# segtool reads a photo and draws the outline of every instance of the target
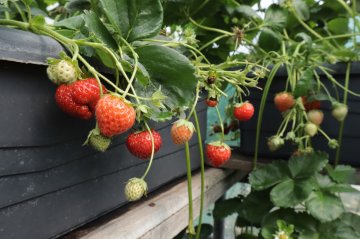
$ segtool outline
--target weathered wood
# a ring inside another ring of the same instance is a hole
[[[253,169],[253,156],[247,156],[237,151],[233,151],[230,160],[221,166],[221,168],[223,168],[239,170],[244,173],[246,174],[250,173]],[[264,164],[272,162],[272,159],[270,159],[260,158],[258,161],[258,165],[264,165]]]
[[[157,192],[156,192],[140,202],[130,205],[126,211],[122,210],[111,215],[97,223],[96,222],[64,237],[64,238],[69,239],[79,238],[84,239],[96,239],[100,238],[113,239],[134,239],[138,238],[147,239],[159,239],[172,238],[186,227],[188,218],[188,207],[187,182],[185,178],[179,182]],[[245,176],[245,172],[210,168],[206,170],[205,175],[206,186],[205,187],[205,207],[215,201],[232,185]],[[199,212],[200,198],[200,173],[193,175],[193,193],[194,215],[198,216]]]

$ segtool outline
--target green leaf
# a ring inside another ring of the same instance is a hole
[[[320,152],[316,152],[316,153],[297,156],[294,156],[290,158],[289,163],[289,167],[291,174],[293,178],[307,178],[312,176],[317,172],[318,172],[324,168],[328,162],[328,156],[326,153]]]
[[[82,14],[80,15],[75,16],[67,18],[66,18],[60,21],[54,23],[54,26],[58,27],[62,27],[70,29],[77,30],[81,29],[84,25],[85,23],[84,19],[84,15]]]
[[[322,222],[326,222],[334,220],[338,218],[344,211],[344,209],[340,198],[328,192],[318,191],[316,191],[311,194],[309,198],[306,202],[306,208],[309,210],[310,214]]]
[[[81,11],[82,11],[86,9],[90,9],[91,4],[90,1],[92,0],[71,0],[67,2],[64,7],[66,7],[64,8],[70,12]]]
[[[149,45],[135,49],[135,50],[139,57],[139,62],[145,67],[149,74],[151,81],[158,83],[162,86],[162,91],[169,99],[164,103],[171,108],[182,107],[188,107],[191,105],[196,86],[197,80],[194,74],[194,68],[187,58],[171,48],[155,45]]]
[[[299,98],[297,97],[308,95],[309,92],[314,90],[316,83],[314,79],[313,67],[310,67],[303,72],[299,80],[297,81],[295,89],[293,94],[295,98]]]
[[[272,202],[279,207],[290,207],[295,206],[304,201],[308,198],[313,189],[313,184],[314,182],[312,178],[304,180],[297,180],[289,179],[279,184],[272,189],[270,194]]]
[[[356,233],[359,237],[358,238],[360,237],[360,215],[352,213],[350,213],[346,212],[348,213],[343,213],[340,217],[341,222],[342,222],[346,225],[350,226]]]
[[[329,31],[336,35],[344,34],[349,33],[349,19],[347,18],[340,17],[331,20],[327,22],[327,27]]]
[[[240,198],[233,198],[229,199],[216,202],[215,205],[213,212],[214,219],[221,219],[231,215],[234,213],[237,213],[240,209],[242,205],[242,199]]]
[[[264,22],[266,25],[266,26],[271,28],[275,30],[281,31],[286,27],[287,21],[287,15],[288,15],[287,11],[278,5],[274,4],[273,4],[266,10],[265,15]]]
[[[163,11],[162,6],[160,0],[100,0],[103,7],[104,12],[109,21],[118,32],[124,38],[130,42],[141,39],[154,37],[158,34],[162,26],[163,16]]]
[[[261,48],[268,52],[271,51],[276,51],[280,49],[281,41],[280,35],[269,28],[263,28],[260,33],[259,37],[258,44]]]
[[[297,15],[303,20],[305,21],[309,19],[310,18],[310,14],[309,9],[306,3],[302,0],[294,0],[293,4],[294,10],[295,10]]]
[[[249,194],[243,201],[240,208],[238,210],[239,217],[243,218],[244,219],[253,224],[261,225],[260,224],[264,215],[268,214],[270,210],[274,207],[273,203],[270,200],[269,190],[264,190],[266,191],[254,191]]]
[[[260,167],[251,172],[249,176],[249,181],[252,187],[256,190],[262,190],[268,188],[285,180],[289,178],[290,173],[288,167],[287,162],[283,161],[280,161],[276,160],[269,164]]]
[[[31,25],[40,26],[46,25],[45,24],[45,18],[43,16],[39,15],[34,17],[31,19]]]
[[[360,193],[357,189],[353,188],[351,185],[347,184],[336,184],[331,186],[326,189],[327,190],[332,193],[334,194],[343,193]]]
[[[93,33],[96,38],[99,41],[104,43],[108,46],[114,49],[117,49],[117,45],[115,41],[110,33],[97,15],[97,14],[91,11],[86,11],[84,15],[84,18],[87,29],[88,27],[89,32]]]
[[[330,177],[335,181],[339,183],[349,183],[354,176],[356,171],[355,169],[350,166],[346,165],[337,165],[334,170],[331,166],[327,167],[328,172]]]
[[[241,14],[246,17],[251,18],[260,18],[257,12],[250,6],[249,5],[241,4],[241,5],[235,8],[235,11]]]

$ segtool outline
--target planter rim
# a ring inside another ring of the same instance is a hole
[[[32,33],[31,32],[3,27],[0,27],[0,60],[39,65],[47,65],[47,58],[58,58],[59,53],[64,50],[61,44],[55,40],[49,37]]]

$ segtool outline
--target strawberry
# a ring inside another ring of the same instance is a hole
[[[93,114],[95,110],[95,106],[100,98],[100,90],[98,84],[96,80],[92,78],[87,79],[78,81],[74,83],[67,85],[63,84],[58,87],[56,91],[55,98],[57,105],[66,113],[72,116],[77,117],[81,119],[87,120],[93,117]],[[104,94],[107,90],[102,85]]]
[[[348,106],[344,104],[340,103],[335,103],[334,105],[333,103],[332,115],[335,119],[339,121],[339,122],[344,121],[348,113]]]
[[[218,101],[214,98],[209,98],[206,100],[206,104],[210,107],[215,107],[218,103]]]
[[[173,143],[178,145],[180,144],[184,144],[184,143],[189,141],[191,138],[195,129],[193,123],[183,119],[179,119],[178,121],[174,122],[174,123],[171,129],[171,136]]]
[[[150,134],[147,130],[144,131],[131,133],[127,138],[126,145],[129,151],[135,156],[141,159],[147,159],[151,157],[152,149],[152,138]],[[156,131],[151,129],[151,133],[154,139],[154,153],[156,153],[160,148],[162,144],[162,140],[161,135]]]
[[[310,122],[318,126],[323,122],[324,115],[322,111],[320,110],[311,110],[307,112],[307,116],[309,121]]]
[[[85,105],[88,105],[91,110],[94,111],[97,103],[100,98],[100,93],[98,81],[94,78],[87,78],[87,79],[76,81],[76,82],[72,84],[73,90],[73,98],[77,103]],[[106,88],[102,85],[102,90],[105,95],[107,92]]]
[[[90,131],[86,141],[85,141],[83,145],[87,145],[88,144],[93,148],[98,151],[103,152],[105,152],[110,145],[111,141],[111,139],[102,135],[101,134],[98,128],[96,128]]]
[[[217,167],[221,166],[223,164],[229,160],[231,156],[231,150],[229,146],[223,142],[217,141],[218,142],[213,142],[206,145],[206,155],[209,162],[212,166]]]
[[[96,112],[95,112],[98,125],[101,134],[107,137],[111,137],[115,135],[120,134],[127,131],[133,126],[135,122],[136,114],[134,108],[128,103],[127,103],[122,99],[116,96],[108,94],[99,100],[96,106]]]
[[[268,139],[267,143],[269,150],[273,152],[274,151],[278,150],[280,147],[284,145],[284,139],[283,139],[279,136],[275,135],[277,136],[273,136]]]
[[[128,201],[134,201],[138,200],[143,196],[147,194],[147,184],[143,179],[137,178],[131,178],[127,183],[124,190],[125,196]]]
[[[321,107],[321,102],[317,100],[308,101],[307,97],[305,96],[300,97],[302,98],[302,102],[306,111],[308,112],[308,111],[316,109],[320,109]]]
[[[280,112],[284,112],[288,110],[294,106],[295,104],[295,100],[292,94],[287,92],[282,92],[275,95],[274,102],[276,107]]]
[[[254,108],[252,104],[246,101],[246,102],[238,104],[235,104],[234,107],[233,115],[240,121],[247,121],[251,119],[254,114]]]
[[[304,128],[305,134],[310,136],[311,137],[312,137],[317,134],[318,128],[318,126],[316,124],[312,123],[307,123]]]
[[[69,60],[62,60],[58,61],[58,60],[54,62],[55,63],[49,65],[47,69],[47,73],[49,78],[53,83],[58,84],[64,84],[62,83],[68,84],[73,82],[77,80],[79,74],[77,69],[73,63]]]

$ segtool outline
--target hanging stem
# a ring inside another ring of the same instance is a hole
[[[187,141],[185,144],[186,160],[187,174],[188,192],[189,211],[188,228],[188,232],[190,235],[195,235],[195,231],[193,223],[193,210],[192,191],[192,182],[191,167],[191,163],[190,156],[189,145]]]
[[[336,152],[335,162],[335,166],[339,164],[340,158],[341,148],[343,136],[343,133],[345,121],[344,119],[340,124],[338,136],[338,145],[339,145]],[[347,64],[345,80],[345,88],[348,89],[349,85],[350,74],[351,66],[351,62],[348,62]],[[345,89],[344,94],[343,103],[346,104],[347,104],[348,93]]]
[[[221,142],[224,142],[224,136],[225,138],[224,132],[224,128],[222,119],[219,111],[217,106],[215,106],[215,107],[219,121],[219,122],[221,129]]]
[[[253,168],[255,169],[257,166],[258,157],[259,145],[260,136],[262,120],[266,102],[266,100],[272,81],[279,68],[281,65],[281,63],[277,63],[271,71],[268,79],[267,80],[263,93],[260,105],[258,118],[257,123],[256,137],[255,146],[255,152],[253,162]]]
[[[201,130],[199,124],[197,113],[198,112],[194,111],[194,117],[195,125],[197,133],[199,148],[200,155],[201,177],[201,185],[200,204],[200,208],[198,224],[197,228],[196,239],[199,239],[200,237],[202,222],[203,211],[204,205],[204,198],[205,182],[205,178],[204,174],[205,168],[204,158],[203,147],[202,143]]]

